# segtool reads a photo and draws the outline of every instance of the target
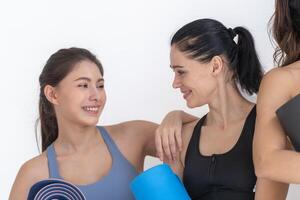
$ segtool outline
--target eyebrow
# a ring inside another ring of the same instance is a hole
[[[170,68],[174,70],[174,69],[179,68],[184,68],[184,66],[176,65],[172,65],[174,66],[170,65]]]
[[[84,80],[90,82],[91,82],[91,79],[87,77],[80,77],[74,80],[75,81]],[[103,78],[99,78],[97,81],[97,82],[101,82],[105,80]]]

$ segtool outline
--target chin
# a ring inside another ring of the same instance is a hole
[[[186,103],[187,107],[191,109],[194,108],[200,107],[204,105],[205,105],[205,104],[197,102],[195,102],[187,101]]]
[[[99,119],[100,118],[97,118],[93,119],[88,119],[80,120],[80,122],[78,122],[84,126],[97,126]]]
[[[194,108],[198,106],[196,106],[192,103],[187,101],[187,103],[186,104],[188,108]]]

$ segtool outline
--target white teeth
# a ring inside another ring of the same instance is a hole
[[[99,109],[99,107],[89,106],[85,106],[87,107],[83,107],[84,110],[93,112],[97,112]]]

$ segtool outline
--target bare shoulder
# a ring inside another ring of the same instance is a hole
[[[271,70],[264,76],[262,81],[260,87],[257,100],[258,113],[265,110],[270,110],[268,109],[274,110],[278,108],[289,99],[293,96],[294,82],[292,74],[289,68],[275,68]]]
[[[26,199],[27,198],[30,187],[35,183],[41,180],[45,179],[49,177],[48,166],[47,161],[47,157],[45,153],[39,155],[24,163],[21,167],[17,175],[10,194],[10,200]]]
[[[147,135],[147,133],[155,131],[158,126],[158,124],[149,121],[141,120],[131,120],[133,121],[128,121],[117,124],[112,125],[104,127],[112,133],[113,135],[113,137],[118,137],[116,138],[122,137],[123,139],[127,138],[132,139],[133,137],[137,139],[136,137],[145,137],[143,136],[146,132]]]
[[[47,157],[45,151],[44,153],[29,160],[22,165],[17,176],[18,176],[24,180],[22,181],[26,181],[26,180],[30,181],[34,181],[47,178],[49,177],[48,166],[47,161]]]
[[[294,96],[298,94],[299,92],[300,94],[300,61],[293,63],[285,67],[284,66],[285,70],[289,71],[292,77],[292,81],[294,82],[294,88],[293,86],[294,92]]]
[[[287,66],[287,67],[274,68],[267,72],[264,76],[262,80],[262,84],[270,86],[268,85],[284,86],[292,84],[292,82],[293,82],[291,78],[293,77],[291,71],[292,71],[291,67]]]

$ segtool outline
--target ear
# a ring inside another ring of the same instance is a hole
[[[46,85],[44,89],[44,93],[48,101],[55,105],[58,105],[58,100],[56,91],[55,87],[48,85]]]
[[[211,60],[210,62],[212,70],[212,75],[215,76],[216,76],[221,73],[224,67],[224,63],[221,57],[219,56],[214,56]]]

